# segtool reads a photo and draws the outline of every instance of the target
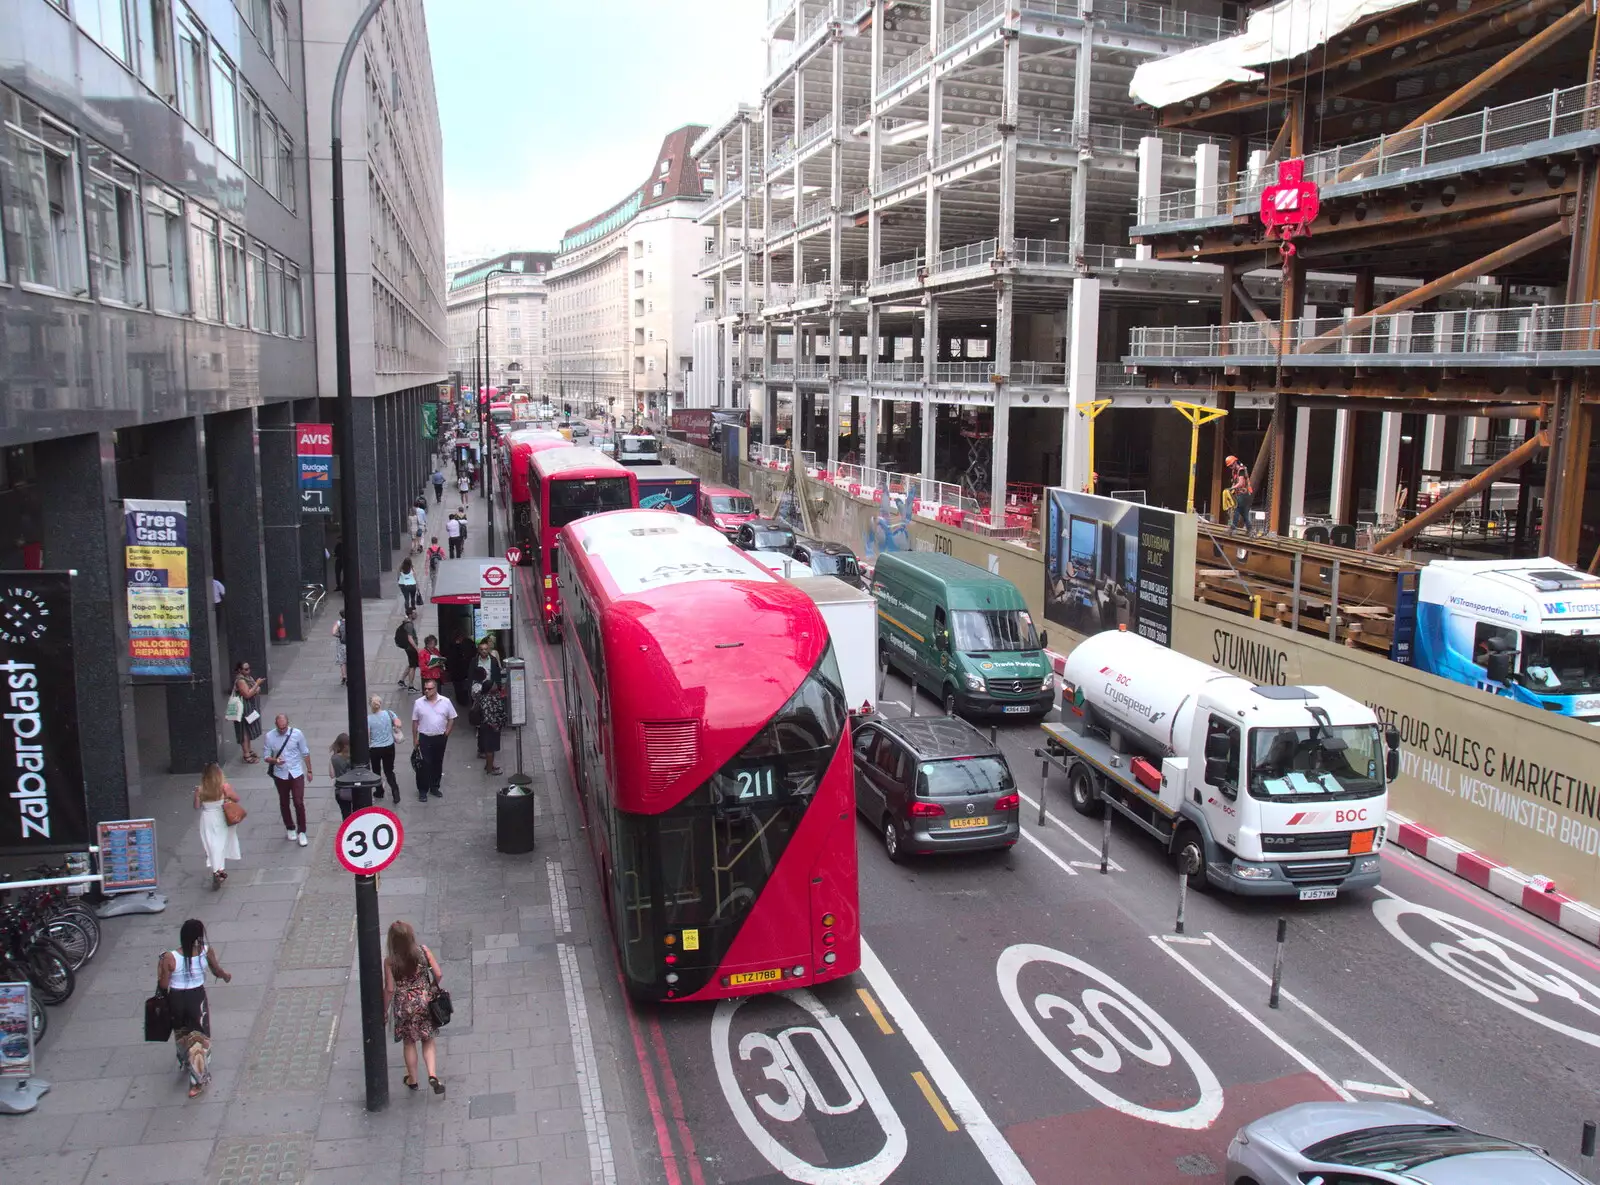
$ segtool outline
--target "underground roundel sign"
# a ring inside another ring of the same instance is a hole
[[[336,856],[346,870],[357,875],[371,875],[386,869],[400,853],[403,843],[403,826],[398,816],[386,808],[372,807],[353,812],[340,826],[335,841]]]
[[[1308,227],[1315,221],[1320,207],[1319,191],[1315,183],[1304,180],[1304,162],[1302,158],[1279,162],[1277,181],[1263,189],[1259,214],[1266,228],[1298,229]]]

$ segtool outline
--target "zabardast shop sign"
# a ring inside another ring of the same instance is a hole
[[[124,502],[125,532],[125,562],[131,675],[185,677],[191,674],[190,600],[187,561],[187,505],[184,501],[128,499]]]

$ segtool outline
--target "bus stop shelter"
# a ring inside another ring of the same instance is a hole
[[[485,560],[480,557],[442,560],[431,588],[430,601],[436,612],[436,629],[422,628],[421,634],[435,633],[447,655],[459,638],[465,637],[475,643],[488,635],[494,648],[503,660],[514,655],[514,628],[484,629],[481,624],[481,570]],[[515,612],[514,569],[499,560],[502,567],[513,574],[513,616]]]

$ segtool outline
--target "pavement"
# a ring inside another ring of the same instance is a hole
[[[404,850],[379,883],[381,926],[405,917],[439,958],[456,1013],[437,1041],[444,1097],[403,1088],[400,1048],[386,1039],[391,1103],[380,1114],[366,1111],[355,942],[353,878],[337,865],[332,846],[339,818],[324,754],[347,718],[329,630],[341,600],[334,595],[323,608],[307,642],[273,648],[265,717],[284,711],[305,731],[317,764],[307,796],[311,845],[286,842],[264,765],[242,765],[228,726],[225,772],[250,812],[240,831],[242,855],[221,891],[211,888],[191,798],[192,776],[146,778],[131,813],[156,818],[166,912],[106,920],[101,950],[81,972],[73,998],[50,1013],[50,1029],[39,1049],[39,1076],[53,1085],[32,1114],[0,1118],[0,1179],[8,1185],[328,1185],[385,1181],[414,1185],[558,1185],[639,1181],[640,1171],[626,1136],[622,1063],[609,1030],[591,1028],[586,1008],[600,981],[588,923],[589,888],[574,869],[585,860],[565,793],[551,793],[552,771],[566,762],[546,712],[524,731],[524,760],[537,785],[537,847],[531,855],[503,856],[494,851],[496,779],[484,776],[465,717],[447,749],[443,800],[416,801],[407,739],[398,751]],[[192,1102],[170,1046],[142,1043],[142,1004],[153,989],[157,954],[176,945],[179,925],[187,917],[200,917],[232,983],[207,985],[213,1013],[212,1085]],[[395,687],[404,659],[390,640],[401,611],[389,580],[386,598],[363,603],[369,686],[408,722],[411,696]],[[482,498],[474,499],[469,551],[482,552],[486,538]],[[516,756],[508,728],[500,760],[509,773]]]

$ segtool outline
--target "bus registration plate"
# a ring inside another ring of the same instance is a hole
[[[729,975],[729,986],[739,986],[747,984],[775,982],[782,978],[784,971],[780,968],[750,972],[736,973]]]

